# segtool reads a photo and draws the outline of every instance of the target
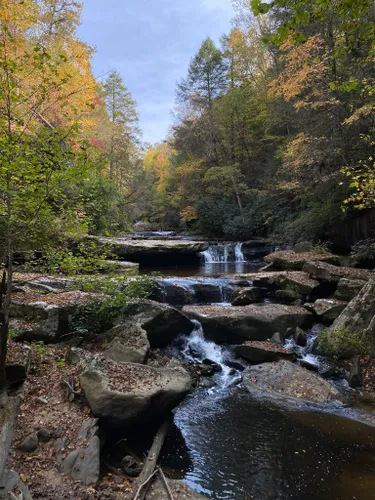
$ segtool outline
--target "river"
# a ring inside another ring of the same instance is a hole
[[[292,406],[281,402],[272,402],[252,396],[241,383],[241,369],[232,362],[246,364],[236,359],[229,349],[207,340],[198,321],[190,336],[177,339],[168,349],[175,356],[186,362],[201,362],[207,357],[221,368],[212,378],[211,387],[199,387],[178,408],[175,415],[175,424],[184,442],[182,449],[173,437],[169,438],[163,451],[163,466],[175,477],[182,479],[192,488],[212,499],[231,500],[375,500],[375,428],[361,423],[359,410],[352,410],[351,416],[359,418],[348,418],[347,409],[341,403],[311,404],[301,401]],[[202,256],[202,265],[188,281],[175,278],[174,282],[191,289],[194,281],[212,283],[212,279],[229,280],[224,274],[259,268],[259,261],[247,262],[241,256],[237,245],[234,252],[227,250],[216,254],[216,262],[212,262],[213,251]],[[322,362],[309,352],[314,337],[319,329],[315,328],[310,332],[308,346],[302,350],[289,342],[288,347],[294,348],[298,354],[313,363]],[[174,276],[187,276],[185,268]]]

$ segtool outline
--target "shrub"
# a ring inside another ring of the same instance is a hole
[[[352,265],[357,266],[369,267],[373,267],[375,263],[375,239],[365,239],[367,240],[362,240],[358,242],[353,246],[351,250],[350,261]]]

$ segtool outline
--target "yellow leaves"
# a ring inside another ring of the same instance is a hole
[[[194,206],[186,206],[188,207],[184,207],[180,212],[180,216],[182,221],[185,222],[191,222],[198,219],[198,214],[197,216],[196,210]]]

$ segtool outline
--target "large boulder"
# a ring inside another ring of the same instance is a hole
[[[311,322],[314,316],[303,307],[283,305],[279,304],[254,304],[247,306],[240,306],[236,307],[226,306],[187,306],[183,308],[183,312],[188,316],[201,322],[205,332],[219,342],[225,342],[232,343],[239,342],[244,339],[251,340],[268,340],[275,332],[284,333],[289,328],[307,325]]]
[[[337,285],[337,289],[334,296],[337,300],[350,301],[358,294],[365,284],[366,283],[362,280],[357,279],[341,278]]]
[[[270,362],[275,361],[280,358],[293,358],[293,353],[289,351],[280,345],[272,342],[262,341],[249,341],[235,347],[235,351],[236,355],[252,363],[257,364],[265,362]]]
[[[314,252],[297,253],[292,250],[282,251],[272,253],[264,258],[265,261],[272,264],[274,269],[289,270],[301,270],[306,262],[318,261],[325,262],[336,265],[340,265],[340,259],[336,256],[330,253]]]
[[[353,299],[349,303],[337,318],[329,329],[324,330],[318,337],[318,349],[321,353],[332,354],[343,357],[349,357],[358,354],[371,353],[375,334],[375,278],[371,278],[360,291],[358,295]]]
[[[233,306],[240,306],[249,305],[253,303],[257,303],[262,302],[262,290],[258,287],[250,287],[248,288],[241,288],[233,292],[231,298],[231,302]]]
[[[338,397],[338,391],[325,380],[319,377],[310,371],[295,364],[287,360],[283,359],[273,363],[266,363],[250,367],[244,372],[244,382],[249,391],[259,393],[265,396],[274,394],[285,397],[298,398],[319,402],[325,402]]]
[[[342,301],[335,299],[319,299],[314,302],[313,306],[312,306],[315,312],[319,317],[322,322],[333,322],[341,313],[345,308],[347,306],[347,302]]]
[[[115,323],[119,324],[129,320],[140,325],[146,331],[151,347],[160,347],[165,345],[171,341],[179,335],[188,334],[194,329],[194,324],[182,313],[176,309],[168,305],[146,300],[135,300],[128,303],[124,308],[121,315],[115,319]]]
[[[79,376],[80,384],[92,410],[93,416],[102,419],[109,424],[121,426],[130,426],[136,424],[152,422],[178,405],[191,389],[191,379],[187,371],[180,367],[159,369],[144,365],[129,363],[118,363],[97,355],[81,372]]]
[[[177,281],[175,282],[171,279],[161,280],[157,280],[157,285],[154,290],[152,295],[152,299],[160,302],[169,304],[174,305],[181,305],[192,304],[194,301],[194,294],[191,288],[183,285]]]

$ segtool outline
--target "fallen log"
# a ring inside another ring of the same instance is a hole
[[[157,463],[160,453],[173,421],[173,415],[169,415],[158,430],[155,436],[152,446],[146,459],[141,473],[135,486],[135,491],[132,497],[133,500],[144,500],[146,496],[151,478],[155,475]]]

